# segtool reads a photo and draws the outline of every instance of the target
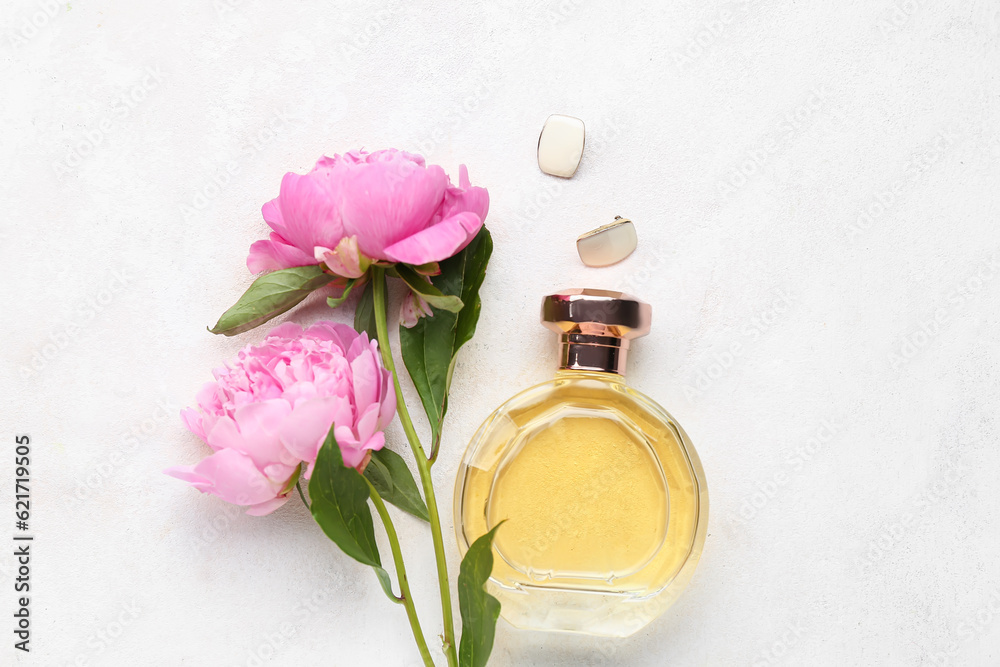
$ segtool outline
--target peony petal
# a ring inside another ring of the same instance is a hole
[[[381,406],[379,416],[379,425],[381,429],[386,428],[392,421],[396,412],[396,395],[394,389],[391,373],[387,370],[383,369],[383,381],[381,395]]]
[[[380,431],[376,433],[364,443],[345,451],[342,447],[342,454],[344,459],[345,465],[356,468],[360,468],[367,463],[367,459],[370,457],[369,452],[372,450],[380,450],[385,446],[384,433]]]
[[[359,441],[364,442],[371,438],[378,429],[378,422],[380,406],[373,403],[361,411],[356,421],[355,432],[357,433]]]
[[[337,208],[337,203],[331,191],[331,181],[320,172],[303,175],[287,172],[282,180],[277,206],[280,210],[281,229],[277,230],[288,243],[311,255],[314,246],[334,247],[344,234]],[[261,209],[266,218],[267,211]]]
[[[352,427],[347,425],[337,425],[334,429],[335,438],[343,451],[347,449],[355,449],[359,447],[360,443]]]
[[[162,471],[167,475],[195,485],[201,485],[208,484],[209,480],[194,471],[194,466],[175,466]]]
[[[425,168],[406,158],[405,154],[393,153],[386,159],[343,168],[339,203],[345,236],[356,235],[361,252],[370,258],[387,259],[385,248],[418,232],[428,225],[442,201],[447,183],[447,177],[443,169],[435,165]]]
[[[347,348],[345,354],[346,359],[351,362],[361,354],[368,350],[374,349],[377,350],[377,342],[369,340],[367,332],[360,332],[353,340]]]
[[[280,490],[280,485],[269,480],[256,467],[250,458],[232,449],[224,449],[206,458],[190,469],[174,468],[165,472],[170,475],[188,481],[200,491],[213,494],[230,503],[241,505],[253,505],[273,499]]]
[[[185,408],[181,413],[182,419],[188,429],[204,441],[207,439],[203,423],[202,415],[199,411],[192,408]]]
[[[223,415],[218,420],[213,427],[208,433],[207,443],[213,450],[218,451],[229,449],[238,449],[241,445],[241,436],[236,423],[233,418]]]
[[[363,412],[371,405],[378,402],[382,378],[379,363],[369,347],[351,362],[355,405],[359,412]]]
[[[296,460],[294,465],[289,465],[278,463],[267,465],[262,471],[271,481],[287,481],[292,475],[301,462]]]
[[[276,464],[282,465],[271,477],[277,481],[285,480],[292,470],[284,471],[283,468],[292,468],[300,461],[284,447],[279,437],[279,431],[292,410],[288,402],[282,399],[271,399],[245,405],[235,411],[234,418],[240,433],[240,438],[232,448],[250,457],[258,468],[263,471]]]
[[[203,385],[196,396],[196,400],[200,408],[207,412],[218,411],[222,406],[222,401],[220,395],[220,388],[217,382],[208,382]]]
[[[254,274],[299,266],[306,266],[316,263],[313,257],[286,242],[277,234],[272,233],[269,240],[261,240],[252,244],[247,261],[247,267]]]
[[[285,225],[282,216],[279,197],[265,203],[261,209],[261,214],[264,220],[272,230],[280,235],[285,230]]]
[[[293,384],[282,394],[282,398],[290,404],[294,408],[305,401],[313,399],[319,396],[317,388],[315,383],[306,381],[300,381]]]
[[[416,325],[420,318],[434,314],[428,303],[421,297],[414,292],[410,291],[405,295],[400,308],[400,324],[407,328],[411,328]]]
[[[447,259],[466,247],[482,226],[482,220],[473,213],[463,212],[444,220],[386,248],[385,253],[387,259],[414,265]]]
[[[342,277],[356,279],[361,277],[366,273],[371,262],[359,250],[356,236],[342,238],[335,249],[331,250],[320,246],[314,247],[314,256],[323,263],[335,274]]]
[[[445,210],[445,218],[464,211],[476,214],[481,220],[485,220],[489,209],[489,195],[486,188],[471,186],[468,175],[468,171],[465,165],[460,165],[459,189],[451,190],[446,198],[450,206],[450,210]]]
[[[280,438],[285,448],[300,460],[314,462],[318,451],[333,423],[351,424],[354,417],[349,398],[333,396],[308,400],[298,405],[284,421],[280,430]]]
[[[329,340],[334,342],[345,354],[354,341],[361,335],[352,327],[346,324],[328,321],[322,321],[313,325],[306,330],[305,335],[322,340]]]
[[[322,246],[315,246],[313,250],[316,263],[322,264],[326,255],[332,252],[332,249]]]
[[[294,322],[285,322],[269,331],[265,340],[266,341],[273,338],[288,340],[295,340],[301,337],[303,333],[302,327],[298,324]]]
[[[289,498],[289,494],[277,497],[271,500],[256,504],[247,509],[246,514],[253,516],[263,516],[271,513],[286,503]]]
[[[378,430],[364,445],[364,449],[376,451],[383,449],[385,442],[384,432]]]
[[[357,468],[363,461],[366,454],[364,450],[352,448],[342,448],[341,451],[345,466]]]

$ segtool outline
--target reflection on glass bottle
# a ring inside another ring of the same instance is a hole
[[[708,495],[702,467],[688,437],[674,419],[654,401],[625,384],[624,373],[629,340],[649,333],[650,305],[618,292],[578,288],[545,297],[542,309],[543,324],[561,334],[561,367],[553,379],[516,394],[489,416],[472,439],[458,473],[455,504],[457,537],[463,554],[474,540],[505,519],[494,540],[495,562],[488,588],[501,601],[501,615],[515,626],[529,629],[570,631],[626,637],[648,624],[675,600],[690,580],[702,550],[707,527]]]

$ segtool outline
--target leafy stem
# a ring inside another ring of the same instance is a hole
[[[392,373],[397,402],[397,413],[414,455],[424,492],[429,517],[436,560],[444,629],[443,636],[443,647],[450,667],[457,667],[458,663],[450,588],[439,514],[430,471],[430,463],[417,435],[405,404],[390,347],[386,318],[386,281],[384,267],[372,266],[372,273],[374,310],[377,338],[384,365]]]
[[[434,315],[421,318],[411,327],[401,327],[399,331],[401,356],[426,413],[431,430],[429,462],[436,460],[441,440],[441,433],[447,408],[451,381],[460,348],[473,337],[481,310],[480,289],[483,283],[492,249],[492,240],[489,232],[484,226],[462,251],[439,264],[439,273],[429,283],[397,264],[396,271],[405,280],[408,275],[412,278],[406,283],[427,301],[427,292],[432,291],[437,295],[439,304],[447,298],[453,305],[447,308],[431,303]],[[454,308],[460,302],[461,308]]]
[[[301,484],[301,480],[297,480],[295,485],[299,495],[303,503],[307,509],[310,509],[310,504],[307,500],[302,489]]]
[[[400,595],[393,600],[404,605],[410,625],[420,653],[426,666],[435,667],[424,637],[410,591],[399,542],[392,520],[380,495],[370,481],[365,477],[371,499],[384,525],[390,545],[400,591]]]

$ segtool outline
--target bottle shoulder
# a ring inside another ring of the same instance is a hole
[[[471,440],[466,455],[466,462],[489,467],[520,447],[532,434],[547,430],[560,423],[564,425],[584,423],[578,420],[583,418],[596,427],[595,419],[606,420],[631,439],[657,444],[655,458],[670,456],[686,469],[685,476],[703,479],[704,475],[698,455],[690,438],[680,423],[655,400],[627,384],[622,376],[606,373],[578,372],[565,372],[520,391],[498,407],[487,417]],[[605,428],[610,428],[610,424],[601,424]]]
[[[521,390],[498,407],[494,412],[494,416],[525,409],[531,406],[543,404],[555,407],[561,404],[576,404],[582,402],[589,404],[600,404],[612,411],[639,411],[661,420],[677,423],[671,414],[654,399],[640,390],[628,384],[623,376],[611,373],[575,371],[562,371],[549,379]]]

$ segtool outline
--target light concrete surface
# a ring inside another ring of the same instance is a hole
[[[994,665],[1000,663],[1000,452],[998,447],[1000,255],[1000,7],[995,0],[733,3],[552,0],[510,3],[86,1],[15,0],[0,7],[0,276],[0,349],[0,495],[1,665],[418,665],[403,610],[386,602],[371,572],[337,552],[295,501],[266,518],[252,518],[159,472],[207,454],[177,417],[214,368],[264,332],[226,340],[204,330],[250,285],[246,249],[267,231],[259,212],[287,171],[305,172],[322,153],[393,146],[420,151],[455,175],[461,162],[493,198],[488,222],[497,244],[484,292],[479,334],[460,355],[436,478],[453,574],[459,567],[450,511],[455,468],[479,421],[515,391],[551,375],[556,345],[535,315],[543,293],[562,287],[623,288],[653,303],[654,331],[635,345],[629,379],[675,414],[694,439],[708,476],[713,511],[704,558],[687,593],[664,617],[625,642],[522,632],[500,623],[493,666]],[[13,437],[32,438],[32,652],[13,649]],[[586,121],[588,144],[577,176],[565,181],[539,173],[534,152],[541,125],[552,112]],[[574,239],[617,215],[635,220],[640,246],[625,262],[602,270],[583,267]],[[421,619],[431,639],[440,629],[428,531],[404,516],[398,520]],[[296,321],[350,317],[313,300],[290,315]],[[388,434],[392,446],[403,449],[397,423]]]

